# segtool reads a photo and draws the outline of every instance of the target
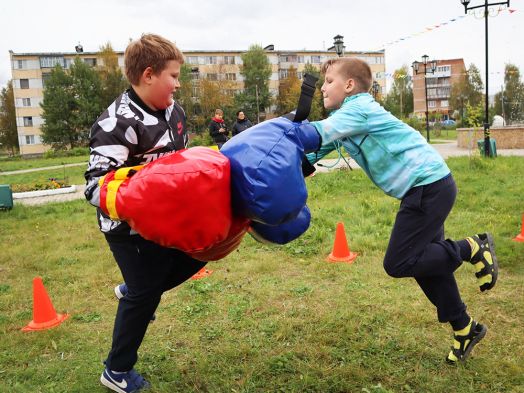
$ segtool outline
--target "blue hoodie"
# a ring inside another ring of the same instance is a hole
[[[420,133],[392,115],[374,100],[369,93],[359,93],[345,99],[340,109],[333,111],[327,119],[320,121],[312,122],[322,138],[322,148],[319,154],[312,153],[307,156],[311,162],[316,162],[324,155],[335,148],[334,142],[338,141],[365,172],[372,181],[387,194],[396,198],[400,199],[413,187],[429,184],[439,180],[449,175],[450,171],[442,157],[433,147],[429,145]]]

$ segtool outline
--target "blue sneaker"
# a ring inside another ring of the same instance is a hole
[[[114,292],[117,299],[119,300],[126,296],[128,292],[128,288],[126,284],[124,283],[119,285],[118,285],[114,288]],[[151,317],[151,321],[157,320],[156,319],[156,314],[153,314]]]
[[[127,372],[117,373],[106,368],[99,379],[101,383],[108,388],[116,392],[123,393],[133,393],[148,389],[151,387],[150,383],[133,369]]]
[[[128,288],[126,284],[124,283],[119,285],[118,285],[114,288],[114,292],[117,299],[119,300],[126,296],[128,292]]]

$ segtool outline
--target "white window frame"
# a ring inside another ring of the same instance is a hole
[[[24,116],[23,119],[23,123],[24,127],[33,127],[33,117],[31,116]]]

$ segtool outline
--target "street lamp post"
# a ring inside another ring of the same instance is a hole
[[[485,107],[484,130],[484,149],[486,158],[491,156],[490,147],[490,140],[489,117],[489,102],[488,65],[488,20],[489,12],[488,7],[498,5],[506,5],[508,8],[510,4],[510,0],[504,1],[505,2],[488,3],[488,0],[484,0],[484,4],[476,6],[469,7],[470,0],[460,0],[465,9],[466,14],[471,10],[479,8],[484,8],[485,30],[485,81],[486,85],[485,100]]]
[[[380,86],[378,82],[374,80],[372,84],[372,90],[374,99],[376,100],[378,93],[380,89]]]
[[[412,67],[416,75],[423,72],[420,69],[420,64],[424,64],[423,78],[424,76],[425,98],[425,104],[426,108],[425,113],[426,120],[427,142],[430,143],[429,126],[429,116],[428,105],[427,82],[427,74],[434,74],[436,70],[437,66],[437,60],[428,61],[429,57],[430,56],[424,55],[422,57],[422,63],[415,61],[413,62]],[[427,68],[429,63],[429,69]]]
[[[344,51],[344,44],[343,39],[344,37],[340,35],[336,35],[334,38],[334,47],[336,54],[337,52],[338,57],[340,57],[343,55]]]

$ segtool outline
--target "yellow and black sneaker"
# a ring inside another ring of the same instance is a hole
[[[476,275],[479,285],[481,291],[489,290],[494,287],[498,276],[498,265],[494,246],[493,237],[488,233],[476,235],[466,238],[471,248],[471,255],[470,262],[476,267]]]
[[[451,364],[456,364],[459,362],[464,362],[470,354],[474,346],[486,335],[487,327],[476,322],[471,319],[471,320],[467,327],[458,331],[454,331],[454,341],[453,346],[446,359],[447,362]]]

